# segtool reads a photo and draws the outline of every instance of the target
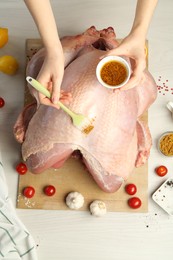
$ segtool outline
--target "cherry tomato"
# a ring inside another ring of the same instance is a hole
[[[133,197],[128,200],[128,204],[131,208],[135,209],[139,208],[142,204],[141,200],[137,197]]]
[[[125,191],[130,195],[134,195],[137,191],[137,188],[135,184],[129,183],[131,184],[127,184],[125,187]]]
[[[44,189],[44,193],[48,196],[53,196],[55,194],[56,190],[56,188],[54,186],[50,185],[46,186]]]
[[[31,186],[27,186],[29,187],[25,187],[23,191],[23,195],[28,198],[32,198],[33,197],[35,193],[35,189]]]
[[[156,172],[158,176],[162,177],[166,175],[168,171],[168,169],[164,166],[162,165],[160,166],[155,169],[155,173]]]
[[[0,28],[0,48],[2,48],[8,41],[8,29],[6,28]]]
[[[2,108],[5,104],[5,102],[3,98],[1,96],[0,99],[0,108]]]
[[[17,174],[24,175],[27,171],[28,170],[26,165],[27,164],[25,164],[21,162],[22,163],[19,163],[16,167],[16,171],[19,173]]]

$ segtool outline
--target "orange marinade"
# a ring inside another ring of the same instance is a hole
[[[114,61],[110,61],[106,63],[105,63],[101,70],[101,74],[100,74],[103,81],[107,84],[111,86],[121,85],[120,84],[126,79],[127,75],[127,71],[125,67],[121,62]]]

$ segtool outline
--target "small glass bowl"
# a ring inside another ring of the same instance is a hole
[[[157,149],[158,147],[158,149],[161,153],[162,154],[167,157],[171,157],[173,156],[173,131],[168,131],[170,132],[166,132],[161,135],[158,141]],[[172,153],[170,155],[166,153],[168,152],[164,151],[164,149],[161,149],[161,142],[163,139],[164,138],[167,136],[168,136],[170,135],[171,138],[172,135],[172,138],[167,139],[167,143],[166,141],[165,144],[163,148],[171,149],[169,148],[172,147]]]

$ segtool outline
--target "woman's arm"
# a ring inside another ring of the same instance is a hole
[[[36,0],[38,1],[32,0],[25,0],[25,2],[36,24],[44,44],[44,45],[48,50],[57,46],[57,44],[60,44],[58,33],[54,17],[52,9],[49,0]]]
[[[136,12],[135,17],[131,32],[133,32],[135,31],[143,37],[145,38],[149,27],[150,22],[158,0],[139,0],[137,1]]]
[[[56,24],[51,6],[50,1],[48,0],[24,0],[34,20],[37,27],[46,50],[46,56],[42,67],[37,78],[37,80],[47,88],[52,85],[52,101],[55,105],[60,97],[63,97],[63,93],[60,94],[60,88],[64,72],[64,57],[62,48],[57,29]],[[42,104],[51,105],[51,101],[41,94],[39,92],[39,99]]]

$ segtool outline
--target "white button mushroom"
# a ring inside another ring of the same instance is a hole
[[[78,192],[71,192],[67,195],[66,200],[66,205],[71,209],[78,209],[82,207],[84,203],[84,198],[82,194]]]
[[[104,202],[100,200],[97,200],[93,201],[90,205],[90,211],[93,216],[99,217],[105,215],[107,211],[106,206]]]

